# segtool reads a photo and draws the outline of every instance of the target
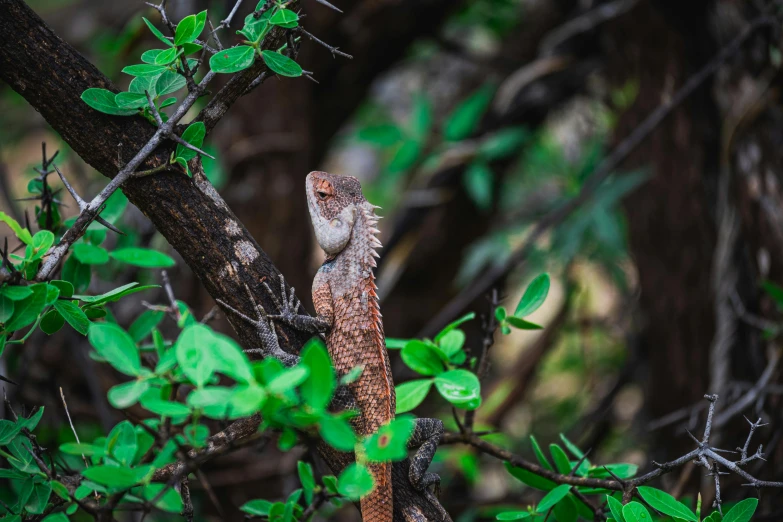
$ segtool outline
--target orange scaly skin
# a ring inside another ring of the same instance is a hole
[[[349,385],[361,413],[351,421],[357,433],[362,436],[372,435],[381,426],[394,418],[396,399],[389,360],[385,345],[383,328],[373,272],[377,255],[375,249],[381,246],[375,235],[378,218],[374,213],[374,207],[365,200],[357,178],[331,175],[323,172],[312,172],[307,177],[308,205],[318,241],[327,254],[327,260],[318,272],[313,282],[313,299],[318,318],[327,330],[326,344],[338,375],[343,375],[356,366],[363,366],[363,371],[359,379]],[[369,465],[375,484],[374,490],[360,501],[363,522],[391,522],[393,518],[391,463]]]

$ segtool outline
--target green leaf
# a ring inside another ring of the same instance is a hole
[[[142,18],[145,23],[150,30],[157,38],[168,46],[173,46],[174,44],[163,35],[150,21],[145,18]]]
[[[248,14],[245,19],[243,29],[237,32],[237,33],[245,36],[248,41],[256,43],[258,42],[268,33],[272,26],[270,25],[269,20],[272,15],[272,11],[268,10],[256,18],[254,13]]]
[[[779,309],[783,309],[783,287],[780,286],[773,282],[768,280],[764,280],[761,284],[762,287],[769,296],[772,297],[776,304]]]
[[[508,316],[506,319],[506,323],[518,329],[525,330],[533,330],[542,329],[542,326],[525,320],[518,317],[512,316]]]
[[[140,342],[149,336],[154,328],[158,326],[165,316],[165,312],[158,310],[145,310],[129,327],[128,332],[134,342]]]
[[[277,52],[265,50],[261,52],[263,60],[270,70],[282,76],[291,77],[298,77],[303,74],[303,70],[299,64],[293,60]]]
[[[309,368],[309,375],[300,388],[300,393],[305,402],[316,411],[323,411],[329,404],[336,386],[336,380],[330,357],[326,348],[320,340],[315,339],[308,342],[301,353],[301,364]]]
[[[92,323],[89,328],[88,337],[90,343],[102,357],[121,373],[132,376],[139,376],[141,372],[141,363],[139,353],[135,344],[128,334],[117,325],[109,323]]]
[[[158,96],[162,96],[168,94],[178,91],[186,86],[186,78],[183,76],[175,72],[167,70],[157,78],[155,85],[155,90]]]
[[[585,455],[583,451],[575,444],[570,441],[570,440],[566,438],[564,434],[560,433],[559,436],[561,440],[565,446],[572,455],[578,459],[582,459]],[[583,461],[589,463],[589,460],[586,459]]]
[[[204,386],[211,378],[216,366],[213,353],[209,347],[213,341],[212,331],[207,326],[196,324],[185,328],[177,340],[175,346],[177,360],[184,374],[198,387]]]
[[[363,366],[355,366],[340,378],[340,385],[347,385],[352,383],[356,381],[360,377],[363,372]]]
[[[12,441],[18,434],[24,426],[22,424],[3,419],[4,420],[0,420],[0,446],[6,445]]]
[[[610,510],[613,516],[617,522],[625,522],[623,514],[623,506],[620,501],[609,495],[606,495],[607,502]]]
[[[14,301],[5,296],[0,294],[0,323],[4,323],[10,319],[13,315],[15,308]]]
[[[22,417],[16,422],[21,425],[23,429],[27,429],[31,431],[35,429],[40,421],[43,415],[44,411],[44,407],[41,407],[36,410],[34,414],[27,418]]]
[[[723,522],[746,522],[750,521],[758,505],[758,499],[754,498],[749,498],[739,502],[727,512],[723,518]]]
[[[411,339],[406,339],[388,338],[388,336],[385,340],[386,348],[389,349],[402,349],[407,343],[411,341]]]
[[[435,377],[435,385],[441,395],[449,402],[458,407],[470,410],[477,409],[481,401],[479,381],[475,374],[467,370],[461,369],[455,369],[441,374]]]
[[[273,504],[267,500],[261,499],[256,499],[248,502],[241,506],[240,510],[251,515],[261,517],[267,517]]]
[[[195,32],[196,28],[196,15],[189,15],[182,19],[176,28],[174,39],[174,44],[179,45],[191,42],[198,36]]]
[[[359,130],[357,134],[357,138],[362,141],[381,147],[387,147],[397,144],[402,138],[402,132],[399,127],[393,124],[383,124],[364,127]]]
[[[110,403],[113,407],[120,409],[125,409],[137,403],[139,399],[149,388],[149,381],[143,380],[134,380],[112,387],[108,392],[107,396]]]
[[[150,502],[158,498],[154,505],[157,508],[170,513],[179,514],[183,508],[182,500],[179,492],[166,484],[154,483],[144,486],[141,495],[144,499]],[[165,492],[161,494],[164,490],[165,488]]]
[[[255,383],[250,361],[237,343],[229,337],[212,331],[211,342],[203,347],[211,350],[216,372],[222,373],[241,383]]]
[[[284,370],[269,381],[268,385],[268,389],[271,394],[280,395],[285,393],[304,382],[309,374],[309,369],[304,366],[298,366]]]
[[[186,405],[176,402],[166,400],[156,397],[157,393],[146,393],[141,396],[140,401],[142,407],[160,416],[173,417],[186,417],[190,415],[190,410]]]
[[[529,138],[529,133],[524,128],[516,127],[513,127],[501,130],[489,136],[483,140],[479,147],[479,156],[486,161],[491,161],[508,157],[519,152],[521,145]]]
[[[33,294],[20,301],[16,301],[14,305],[14,315],[5,323],[5,330],[10,332],[23,328],[33,323],[46,306],[47,295],[48,289],[46,284],[36,284],[28,287]]]
[[[614,475],[622,479],[634,477],[638,470],[638,465],[627,463],[619,463],[617,464],[610,464],[594,467],[590,469],[588,474],[590,477],[601,478],[610,478]]]
[[[522,297],[515,311],[514,316],[519,317],[525,317],[536,311],[544,302],[548,294],[550,287],[550,279],[549,274],[545,273],[538,276],[529,284]]]
[[[106,438],[105,447],[106,453],[113,456],[119,462],[123,465],[130,465],[136,453],[137,445],[137,440],[134,426],[126,420],[119,423],[114,427]]]
[[[275,12],[269,20],[271,24],[281,26],[285,28],[292,28],[298,25],[299,16],[294,12],[288,9],[280,9]]]
[[[369,470],[363,465],[356,463],[352,463],[342,472],[338,480],[338,490],[340,494],[354,501],[358,500],[372,491],[374,485],[372,476]]]
[[[50,230],[41,230],[34,235],[32,239],[32,244],[35,254],[34,259],[40,259],[49,249],[54,244],[55,236]]]
[[[131,487],[140,482],[142,477],[139,477],[137,472],[127,467],[120,467],[114,466],[100,465],[84,469],[81,473],[86,478],[98,484],[119,489],[126,489]]]
[[[297,468],[298,466],[298,473],[304,492],[305,499],[308,505],[312,502],[313,495],[313,491],[316,485],[312,467],[308,462],[298,461]]]
[[[201,35],[206,23],[207,15],[207,10],[199,12],[196,16],[195,35],[194,39]],[[189,54],[196,51],[191,51],[186,53]],[[198,49],[200,51],[200,45]],[[187,44],[184,45],[187,46]]]
[[[81,98],[84,102],[94,109],[107,114],[124,116],[138,114],[138,110],[132,109],[119,108],[115,100],[115,93],[105,89],[95,88],[91,88],[86,90],[82,93]]]
[[[417,340],[412,340],[406,344],[401,353],[401,356],[406,365],[415,371],[423,375],[438,375],[444,372],[445,369],[443,363],[434,348],[424,342]]]
[[[426,139],[432,125],[433,117],[433,111],[431,102],[423,93],[419,93],[413,96],[413,107],[411,119],[411,132],[414,138],[423,143]]]
[[[532,448],[537,459],[541,466],[550,471],[554,471],[554,469],[546,457],[536,439],[533,435],[530,435],[530,439]]]
[[[145,107],[149,104],[145,93],[120,92],[115,97],[115,102],[117,106],[123,109],[132,109],[137,110]]]
[[[130,265],[147,268],[166,268],[174,266],[176,264],[173,258],[161,252],[151,249],[135,247],[128,247],[115,250],[110,253],[110,256],[116,260]]]
[[[676,518],[688,521],[697,522],[698,518],[691,510],[672,496],[665,492],[655,488],[644,486],[639,486],[637,490],[646,503],[658,511]]]
[[[557,485],[555,482],[535,474],[522,468],[514,466],[508,462],[504,462],[504,465],[510,474],[525,484],[536,489],[547,491],[554,489]]]
[[[323,439],[337,450],[346,452],[353,451],[356,442],[356,438],[353,430],[347,420],[326,414],[320,421],[320,432]]]
[[[518,520],[527,518],[532,517],[530,513],[526,511],[511,511],[509,512],[498,513],[496,516],[496,519],[505,521],[514,520]]]
[[[154,97],[158,95],[156,88],[157,83],[161,76],[145,76],[143,77],[137,77],[132,80],[129,85],[128,92],[143,95],[146,103],[146,97],[145,92],[149,92],[150,96]],[[127,200],[122,193],[118,191],[113,194],[107,201],[107,208],[103,212],[110,212],[110,207],[115,207],[112,201],[115,197],[117,199],[115,210],[123,210],[127,204]],[[119,216],[107,216],[102,214],[105,220],[110,218]]]
[[[217,73],[233,73],[249,68],[254,62],[256,57],[255,50],[251,47],[242,45],[220,51],[212,56],[209,62],[211,70]]]
[[[137,65],[128,66],[122,69],[123,73],[134,76],[158,76],[168,69],[165,66],[149,64],[135,64]]]
[[[32,451],[31,442],[25,437],[17,437],[6,445],[13,457],[7,457],[8,462],[16,469],[28,475],[41,472],[34,461]]]
[[[0,294],[8,298],[13,301],[19,301],[31,296],[33,292],[30,287],[26,286],[3,286],[0,290]]]
[[[475,318],[475,312],[470,312],[453,322],[449,324],[440,331],[433,340],[437,343],[449,332],[464,323]]]
[[[61,280],[53,280],[48,282],[49,285],[58,288],[60,298],[69,298],[73,296],[74,290],[74,286],[70,282]]]
[[[626,522],[649,522],[652,520],[650,515],[646,508],[641,503],[633,501],[625,505],[624,505],[622,510],[623,516]]]
[[[567,484],[563,484],[558,486],[545,495],[536,508],[537,513],[545,513],[563,499],[569,492],[572,486]],[[644,522],[650,522],[649,520]]]
[[[157,49],[150,49],[141,54],[141,59],[142,61],[149,64],[156,64],[156,57],[165,50]],[[138,92],[136,91],[130,91],[133,92]]]
[[[164,100],[160,103],[159,108],[164,108],[173,105],[177,102],[177,98],[175,97],[169,97]]]
[[[180,54],[182,54],[182,50],[175,48],[170,48],[158,54],[155,58],[154,65],[168,65],[175,61]]]
[[[422,150],[421,144],[417,141],[412,139],[405,139],[395,153],[395,154],[387,167],[388,174],[398,174],[406,171],[414,166],[420,155]]]
[[[267,397],[265,389],[255,384],[245,386],[243,385],[236,386],[228,402],[227,414],[230,419],[245,417],[253,414],[261,409],[266,401]]]
[[[473,202],[482,210],[488,210],[492,204],[492,193],[494,181],[494,174],[486,162],[479,160],[471,163],[467,168],[464,173],[463,181],[467,192]]]
[[[438,345],[445,355],[451,357],[461,350],[465,343],[466,337],[463,331],[455,329],[448,332],[440,338]]]
[[[188,126],[188,128],[183,132],[182,137],[183,140],[197,148],[201,149],[206,132],[205,124],[202,122],[195,122]],[[178,158],[182,158],[186,161],[189,161],[198,155],[195,151],[187,148],[178,143],[175,155]]]
[[[554,506],[553,511],[557,522],[577,522],[579,516],[576,504],[572,496],[568,495]]]
[[[452,141],[457,141],[462,140],[470,136],[475,130],[488,107],[493,97],[494,91],[494,87],[490,85],[485,85],[459,104],[447,119],[444,125],[444,135],[447,140]]]
[[[410,411],[417,407],[426,397],[430,390],[433,382],[431,379],[420,379],[407,382],[396,386],[396,413],[398,414]]]
[[[66,501],[70,501],[70,494],[66,486],[60,482],[56,480],[52,480],[50,483],[54,492],[61,498]]]
[[[549,447],[550,451],[556,467],[559,473],[567,475],[571,473],[572,469],[569,458],[563,449],[557,444],[552,443]]]
[[[188,405],[193,408],[203,409],[205,415],[212,418],[221,419],[225,419],[229,414],[229,408],[233,393],[231,388],[216,386],[206,386],[195,390],[188,395],[187,400]]]
[[[159,288],[159,285],[153,285],[139,286],[139,283],[133,282],[122,286],[100,295],[95,296],[75,295],[72,297],[77,298],[93,307],[107,303],[116,301],[128,295],[154,288]]]
[[[65,443],[60,445],[60,451],[67,454],[74,455],[97,456],[102,457],[105,453],[105,447],[84,443]]]
[[[32,245],[32,237],[28,229],[21,227],[18,222],[4,212],[0,211],[0,222],[5,222],[18,238],[24,243],[28,245]]]
[[[83,335],[87,335],[90,325],[90,321],[82,310],[74,301],[64,300],[59,300],[54,303],[54,309],[62,315],[62,316],[75,330]]]
[[[363,440],[364,453],[369,461],[380,462],[395,461],[404,460],[407,456],[407,443],[415,427],[415,422],[413,417],[407,416],[403,416],[392,421],[382,426],[373,434]]]

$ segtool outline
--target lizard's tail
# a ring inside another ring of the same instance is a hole
[[[368,464],[368,467],[373,477],[375,483],[375,487],[371,493],[360,499],[360,505],[363,522],[392,522],[393,516],[392,483],[392,465],[390,461],[386,463],[378,463]]]

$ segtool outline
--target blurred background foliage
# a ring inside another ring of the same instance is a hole
[[[492,267],[505,267],[539,220],[577,194],[609,151],[768,5],[764,2],[709,1],[485,0],[399,2],[360,0],[343,2],[344,17],[303,3],[307,30],[355,57],[348,62],[307,41],[298,60],[320,83],[271,80],[242,100],[221,122],[205,147],[217,160],[203,159],[208,177],[306,302],[311,279],[322,258],[312,239],[304,198],[304,174],[313,169],[359,177],[370,201],[383,207],[382,240],[384,247],[377,274],[387,336],[401,338],[432,334],[429,323],[446,303]],[[726,302],[714,286],[716,258],[729,255],[739,282],[734,290],[750,311],[776,320],[778,311],[758,289],[761,281],[780,279],[774,220],[759,209],[754,189],[776,200],[781,136],[772,131],[781,117],[777,93],[761,88],[779,83],[774,33],[759,33],[719,70],[718,75],[684,103],[579,209],[543,235],[521,265],[510,266],[498,285],[504,305],[514,306],[532,275],[548,270],[554,278],[549,300],[531,319],[546,326],[542,331],[518,331],[496,340],[477,427],[502,431],[493,437],[529,456],[528,434],[548,443],[564,432],[583,448],[592,448],[591,459],[649,465],[650,460],[675,456],[688,442],[682,427],[694,425],[701,410],[689,410],[706,391],[730,395],[732,386],[755,381],[764,369],[770,340],[735,316],[728,360],[734,364],[729,382],[717,380],[710,367],[716,329],[715,311]],[[18,385],[6,387],[12,401],[60,410],[58,387],[64,388],[80,434],[87,440],[104,433],[120,419],[104,398],[114,376],[88,359],[86,341],[75,334],[48,339],[39,335],[21,351],[8,351],[1,374],[13,374]],[[137,1],[35,0],[29,4],[61,35],[123,89],[130,79],[119,70],[154,42],[140,16],[157,20],[157,12]],[[39,160],[41,141],[60,151],[59,161],[81,194],[95,194],[105,180],[68,149],[21,97],[0,83],[0,209],[23,220],[28,183]],[[212,493],[193,486],[202,511],[214,515],[265,491],[265,498],[283,497],[294,488],[296,457],[267,447],[262,453],[249,448],[210,464],[205,471]],[[500,462],[482,458],[468,448],[444,447],[437,452],[435,471],[443,476],[443,504],[463,522],[487,515],[475,507],[520,504],[531,492],[512,482]],[[728,254],[719,252],[718,165],[728,164],[741,233]],[[774,423],[766,433],[772,479],[781,478],[779,391],[770,391],[751,407]],[[215,305],[179,258],[173,273],[175,294],[200,318]],[[112,241],[166,249],[165,241],[137,209],[128,207],[121,225],[129,235]],[[157,272],[102,265],[90,289],[96,293],[128,281],[156,282]],[[217,21],[232,3],[200,0],[169,0],[173,18],[204,9]],[[689,470],[666,477],[668,489],[709,496],[710,482]],[[71,439],[70,427],[53,415],[39,427],[42,444]],[[719,140],[730,108],[739,104],[748,110],[728,147]],[[119,323],[127,326],[143,309],[138,300],[124,300],[113,309]],[[427,401],[416,413],[448,419],[451,413]],[[405,381],[414,375],[392,354],[396,381]],[[478,350],[482,336],[477,325],[467,328],[469,349]],[[483,296],[461,308],[486,314],[490,305]],[[769,166],[764,189],[754,184],[761,165]],[[75,207],[62,192],[64,218],[75,215]],[[230,334],[228,323],[219,317],[213,326]],[[765,512],[780,513],[780,503],[769,502]],[[339,515],[350,520],[358,515],[349,509]]]

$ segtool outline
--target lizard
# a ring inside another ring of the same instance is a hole
[[[363,367],[362,375],[348,386],[359,413],[351,422],[359,435],[365,437],[374,433],[383,425],[394,419],[396,404],[395,390],[389,361],[373,271],[381,244],[378,238],[376,207],[365,200],[358,178],[315,171],[307,175],[306,188],[308,207],[317,242],[326,254],[326,259],[314,278],[312,294],[317,316],[299,314],[300,303],[295,297],[293,287],[288,295],[281,275],[282,300],[275,299],[280,314],[264,316],[266,320],[285,322],[295,328],[317,334],[325,334],[327,348],[338,376],[344,375],[356,366]],[[421,492],[436,506],[443,520],[451,520],[430,489],[437,489],[440,480],[437,475],[426,471],[436,450],[443,431],[443,423],[436,419],[417,419],[414,431],[408,443],[409,448],[419,448],[408,466],[408,478],[415,489]],[[368,464],[375,485],[372,491],[359,501],[364,522],[390,522],[394,520],[425,520],[424,514],[395,511],[391,462]],[[274,346],[278,339],[266,329],[266,343]]]

